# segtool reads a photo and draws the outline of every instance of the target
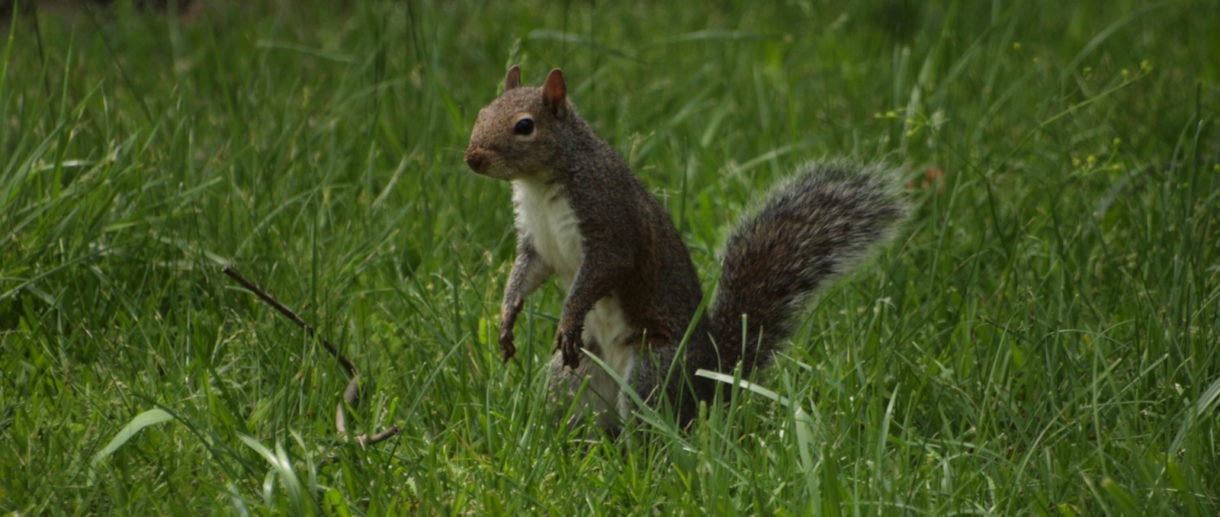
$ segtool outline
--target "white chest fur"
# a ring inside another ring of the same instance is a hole
[[[583,261],[584,251],[577,218],[566,195],[561,187],[524,180],[512,182],[516,224],[520,237],[529,239],[540,258],[554,269],[565,289],[570,289]],[[637,330],[630,325],[617,294],[611,293],[597,302],[586,317],[582,338],[587,349],[595,353],[621,376],[627,377],[632,364],[633,354],[630,341],[637,336]],[[600,389],[596,391],[610,391],[610,386]],[[604,397],[612,393],[601,393]]]
[[[542,259],[556,271],[565,287],[571,284],[583,260],[583,249],[578,220],[562,188],[524,180],[513,181],[513,199],[517,229],[521,238],[529,240]]]

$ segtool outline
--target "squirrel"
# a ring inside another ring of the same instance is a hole
[[[879,165],[853,165],[846,162],[814,162],[768,194],[760,208],[727,239],[717,293],[706,313],[699,314],[703,293],[692,258],[669,214],[610,144],[598,137],[568,98],[563,72],[552,69],[541,87],[522,86],[520,69],[514,65],[505,76],[503,94],[478,112],[464,159],[475,173],[511,183],[517,240],[516,253],[501,304],[498,341],[505,363],[515,355],[513,328],[527,297],[556,274],[567,292],[558,322],[548,384],[553,396],[578,398],[602,428],[615,433],[630,413],[630,397],[604,368],[583,359],[580,351],[597,356],[650,406],[667,399],[684,427],[696,417],[699,401],[711,401],[725,384],[693,374],[699,369],[726,372],[741,364],[743,377],[769,362],[780,344],[790,336],[813,295],[833,277],[845,272],[871,248],[887,239],[907,211],[888,170]]]

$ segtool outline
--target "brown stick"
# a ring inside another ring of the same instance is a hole
[[[360,374],[355,365],[324,337],[317,336],[314,327],[308,324],[293,311],[260,288],[245,278],[230,266],[224,266],[223,272],[304,330],[309,337],[318,340],[324,347],[344,368],[350,379],[343,393],[343,401],[337,404],[335,420],[337,430],[344,441],[348,440],[343,404],[347,404],[355,408],[359,398],[359,384]],[[362,434],[356,436],[355,441],[362,446],[375,444],[398,434],[401,430],[396,425],[370,436]]]

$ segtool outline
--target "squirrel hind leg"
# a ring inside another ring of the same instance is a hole
[[[621,403],[621,391],[617,382],[603,370],[601,366],[585,358],[574,368],[566,365],[561,352],[555,352],[548,367],[548,392],[554,406],[564,409],[564,414],[573,403],[577,406],[567,423],[571,426],[576,426],[591,416],[600,428],[610,434],[616,434],[621,427],[624,413],[620,413]]]

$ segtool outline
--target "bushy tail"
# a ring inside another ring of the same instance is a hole
[[[719,364],[730,367],[740,360],[748,371],[769,361],[779,343],[788,338],[813,295],[832,278],[847,271],[875,245],[884,242],[907,212],[890,171],[875,165],[862,165],[843,162],[824,162],[806,165],[792,180],[772,190],[758,212],[743,223],[727,240],[717,294],[709,313],[710,332],[717,344]]]

